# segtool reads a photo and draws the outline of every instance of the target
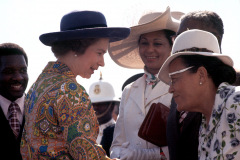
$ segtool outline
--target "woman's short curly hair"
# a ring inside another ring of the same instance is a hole
[[[72,40],[56,42],[51,46],[51,49],[54,54],[56,58],[63,56],[69,52],[69,51],[73,51],[77,53],[75,54],[84,54],[85,50],[91,45],[98,41],[100,39],[98,38],[87,38],[83,39]]]

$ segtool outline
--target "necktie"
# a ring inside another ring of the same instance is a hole
[[[20,111],[21,112],[19,107],[18,104],[13,102],[14,103],[11,103],[8,109],[8,115],[9,115],[8,117],[9,123],[11,127],[16,138],[17,138],[20,131],[20,123],[18,119],[17,118],[17,113]]]

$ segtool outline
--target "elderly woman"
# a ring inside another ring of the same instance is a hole
[[[21,152],[23,159],[108,159],[105,152],[100,146],[96,144],[96,139],[99,131],[96,114],[95,114],[88,95],[83,86],[77,83],[76,78],[79,75],[84,78],[89,78],[99,66],[104,66],[104,55],[107,51],[109,42],[123,39],[129,35],[129,28],[108,28],[103,13],[92,11],[75,11],[63,16],[61,23],[61,31],[41,35],[40,39],[43,44],[50,46],[57,60],[56,62],[49,62],[40,75],[27,94],[25,102],[25,123],[21,145]]]
[[[144,75],[142,76],[134,82],[126,86],[122,94],[118,118],[116,123],[112,145],[110,150],[111,152],[111,158],[119,157],[120,159],[135,160],[155,160],[168,158],[168,148],[166,144],[160,147],[138,136],[139,129],[153,103],[161,103],[169,108],[172,96],[168,91],[169,86],[158,80],[156,76],[163,63],[171,53],[172,43],[171,37],[178,30],[179,24],[178,20],[182,14],[181,12],[171,12],[169,6],[164,13],[155,12],[149,13],[141,17],[139,21],[139,25],[131,27],[131,32],[129,38],[116,42],[110,44],[109,52],[112,59],[118,64],[127,68],[133,68],[144,69]],[[162,133],[166,133],[166,130],[162,130]],[[161,138],[166,138],[166,136]]]
[[[228,84],[235,82],[236,77],[236,73],[233,67],[233,62],[231,58],[225,55],[221,55],[217,39],[214,35],[208,32],[199,30],[190,30],[184,32],[178,36],[174,43],[171,56],[166,60],[161,69],[158,76],[162,81],[170,85],[169,92],[173,93],[173,97],[177,104],[177,110],[182,111],[201,112],[203,116],[200,129],[199,142],[199,160],[212,159],[240,159],[240,111],[240,88]]]

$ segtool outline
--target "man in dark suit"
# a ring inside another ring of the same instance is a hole
[[[1,157],[5,157],[9,160],[21,160],[22,158],[20,152],[20,144],[23,126],[24,124],[24,93],[27,86],[28,81],[28,77],[27,70],[28,60],[27,56],[25,52],[21,47],[16,44],[12,43],[4,43],[0,45],[0,122],[1,130],[0,134],[1,140],[1,148],[0,153]]]
[[[172,100],[170,112],[168,117],[167,126],[167,139],[169,150],[170,160],[198,160],[198,144],[199,128],[201,123],[202,117],[201,113],[187,112],[178,112],[176,103]],[[191,12],[183,16],[181,19],[180,25],[176,36],[189,29],[199,29],[207,31],[212,33],[217,37],[219,44],[221,50],[221,43],[224,31],[223,27],[223,23],[220,17],[216,13],[209,11],[197,11],[195,12]]]

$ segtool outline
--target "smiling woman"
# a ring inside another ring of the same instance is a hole
[[[97,118],[94,111],[89,97],[83,86],[77,83],[76,76],[79,75],[84,78],[89,78],[99,66],[104,66],[104,54],[107,50],[109,42],[115,41],[123,39],[129,35],[129,28],[108,28],[103,13],[92,11],[75,11],[63,16],[61,23],[61,31],[41,35],[40,39],[43,44],[50,46],[57,60],[56,62],[49,62],[30,89],[25,100],[25,111],[26,121],[23,133],[21,147],[21,152],[23,159],[109,159],[101,146],[97,145],[96,140],[99,128],[98,127]]]
[[[153,74],[157,74],[159,70],[164,62],[170,55],[172,44],[171,38],[170,37],[175,34],[175,32],[170,30],[159,30],[161,31],[152,32],[144,34],[141,35],[139,39],[139,53],[142,60],[145,65],[146,70],[150,73]]]
[[[104,65],[104,54],[106,53],[109,42],[109,38],[91,38],[89,39],[82,39],[67,41],[62,41],[58,43],[54,43],[52,47],[52,50],[54,54],[57,58],[59,63],[60,62],[66,64],[68,66],[75,76],[79,75],[83,78],[90,78],[91,76],[94,72],[94,70],[97,70],[99,66],[103,67]]]
[[[123,92],[119,111],[119,115],[114,132],[114,136],[111,148],[111,157],[113,158],[120,157],[120,159],[136,159],[140,160],[167,159],[169,158],[168,148],[164,142],[164,146],[158,146],[138,136],[139,129],[149,111],[150,107],[156,103],[161,103],[167,107],[170,106],[172,95],[168,93],[168,86],[156,78],[158,72],[164,62],[171,53],[172,41],[171,36],[175,34],[179,26],[179,19],[183,13],[179,12],[171,12],[168,6],[164,12],[149,12],[141,17],[137,26],[132,26],[129,37],[121,41],[110,43],[109,54],[116,63],[122,67],[144,69],[144,74],[134,82],[126,86]],[[161,139],[166,139],[165,134],[161,134]],[[165,133],[165,129],[161,129],[161,132]]]

